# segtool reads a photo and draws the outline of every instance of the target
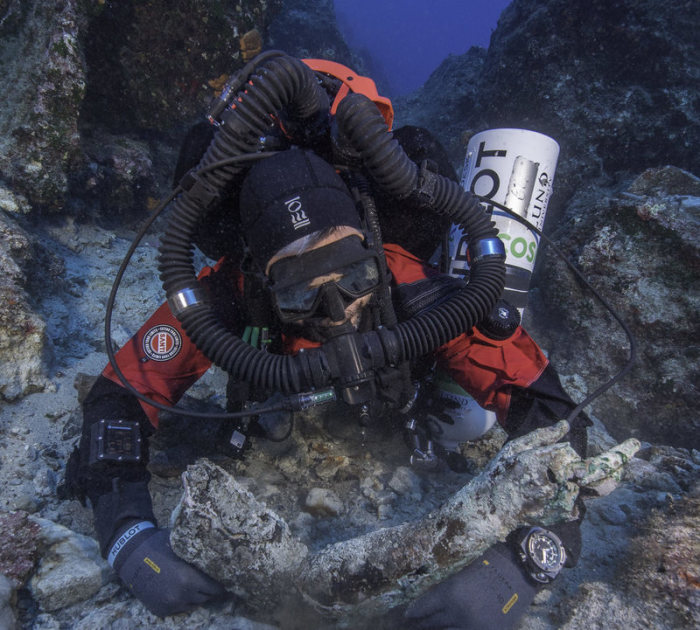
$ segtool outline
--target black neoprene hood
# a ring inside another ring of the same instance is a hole
[[[311,151],[292,149],[277,154],[260,162],[251,168],[242,185],[240,197],[240,214],[245,238],[251,254],[260,267],[264,269],[267,262],[276,252],[299,238],[329,227],[345,225],[361,230],[360,218],[354,202],[345,184],[333,167]]]

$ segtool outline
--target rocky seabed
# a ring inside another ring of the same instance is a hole
[[[260,523],[258,544],[265,548],[265,532],[283,532],[288,554],[249,558],[253,573],[219,573],[233,594],[230,600],[159,620],[130,595],[98,553],[89,508],[57,497],[66,461],[81,432],[80,400],[105,364],[104,313],[114,276],[146,211],[168,186],[180,139],[226,74],[242,66],[238,37],[257,28],[264,42],[298,56],[329,57],[363,70],[339,36],[328,0],[244,1],[188,0],[129,2],[0,0],[0,489],[0,629],[200,629],[390,628],[398,625],[382,615],[389,606],[429,585],[416,581],[384,598],[377,588],[364,598],[327,606],[322,558],[338,562],[393,557],[386,539],[422,554],[420,532],[412,523],[426,523],[476,488],[495,490],[484,481],[506,461],[534,471],[543,454],[559,463],[557,481],[566,491],[553,501],[549,485],[504,477],[516,496],[538,496],[538,518],[564,518],[583,469],[540,435],[516,453],[502,449],[504,436],[498,429],[463,450],[470,463],[469,475],[411,469],[402,440],[371,427],[364,437],[344,419],[323,413],[300,416],[289,439],[279,445],[259,440],[242,462],[217,455],[203,428],[168,420],[151,453],[152,489],[159,524],[173,526],[173,546],[194,562],[215,562],[188,540],[188,528],[236,522],[224,498],[213,511],[197,488],[213,478],[251,512],[248,526]],[[562,149],[546,230],[630,325],[638,345],[638,361],[629,375],[591,405],[590,457],[625,451],[621,471],[586,495],[582,560],[540,593],[518,627],[530,630],[700,627],[700,430],[698,381],[700,186],[697,141],[700,5],[696,2],[569,0],[514,0],[504,11],[488,47],[448,58],[417,93],[395,101],[398,123],[427,125],[459,168],[469,136],[481,129],[524,126],[553,136]],[[538,256],[525,324],[559,369],[566,387],[578,401],[607,379],[627,358],[626,336],[546,247]],[[136,249],[115,303],[111,339],[123,345],[163,299],[156,264],[160,222]],[[502,521],[467,514],[475,535],[454,535],[444,547],[465,554],[428,556],[437,577],[455,570],[519,519],[507,497],[493,497]],[[213,368],[188,394],[183,404],[205,409],[221,404],[227,376]],[[278,597],[276,567],[297,568],[303,556],[313,578]],[[410,562],[397,562],[391,574],[398,584]],[[202,434],[201,444],[181,437]]]
[[[155,618],[131,597],[99,554],[93,535],[90,510],[73,501],[59,501],[56,496],[65,462],[80,432],[79,396],[104,365],[103,312],[115,271],[130,241],[97,226],[60,221],[34,237],[47,256],[63,261],[62,282],[46,290],[34,307],[45,323],[55,367],[41,390],[2,404],[0,477],[5,543],[0,544],[4,625],[9,628],[300,628],[274,614],[262,618],[238,599],[163,620]],[[696,451],[644,443],[625,468],[620,482],[605,495],[587,499],[588,513],[583,526],[585,551],[577,568],[565,571],[552,586],[542,590],[520,628],[678,628],[697,620],[698,518],[700,454]],[[401,440],[370,432],[363,442],[358,432],[337,418],[306,418],[298,422],[291,440],[281,445],[260,441],[242,463],[215,457],[210,466],[220,467],[259,504],[282,515],[294,535],[310,549],[318,549],[343,537],[352,538],[419,518],[443,504],[471,478],[448,472],[423,473],[410,468]],[[123,344],[160,300],[160,283],[153,272],[156,249],[150,241],[135,250],[136,265],[126,273],[114,313],[114,341]],[[189,462],[188,479],[199,474],[192,455],[165,445],[154,452],[152,489],[160,522],[166,524],[183,497],[181,476]],[[226,377],[214,368],[191,392],[188,404],[217,405]],[[504,438],[496,430],[481,443],[466,445],[474,473],[478,473],[498,450]],[[617,444],[598,419],[591,433],[591,454],[599,453]],[[247,592],[243,583],[232,591]]]

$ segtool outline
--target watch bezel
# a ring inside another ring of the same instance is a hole
[[[548,583],[555,579],[563,567],[566,561],[566,551],[564,546],[558,536],[550,530],[540,527],[533,527],[527,531],[521,542],[519,552],[529,574],[536,581],[542,583]],[[530,541],[537,536],[542,536],[547,538],[554,543],[560,555],[555,567],[543,567],[541,564],[533,555],[530,548]]]

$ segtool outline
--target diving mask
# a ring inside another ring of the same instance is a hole
[[[269,272],[273,301],[282,322],[291,322],[309,318],[317,314],[323,304],[326,311],[330,308],[326,303],[333,297],[333,305],[327,315],[337,321],[342,310],[356,299],[367,295],[376,289],[380,282],[380,275],[377,254],[363,243],[358,236],[353,235],[299,255],[286,257],[274,263]],[[318,282],[321,276],[328,276],[328,280]]]

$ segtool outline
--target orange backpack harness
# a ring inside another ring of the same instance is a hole
[[[373,101],[381,113],[389,129],[392,129],[394,113],[390,99],[379,95],[374,81],[370,78],[359,75],[352,70],[337,62],[321,59],[301,59],[304,63],[316,72],[324,73],[341,81],[342,85],[336,95],[330,110],[331,115],[335,115],[339,103],[351,92],[363,94]]]

